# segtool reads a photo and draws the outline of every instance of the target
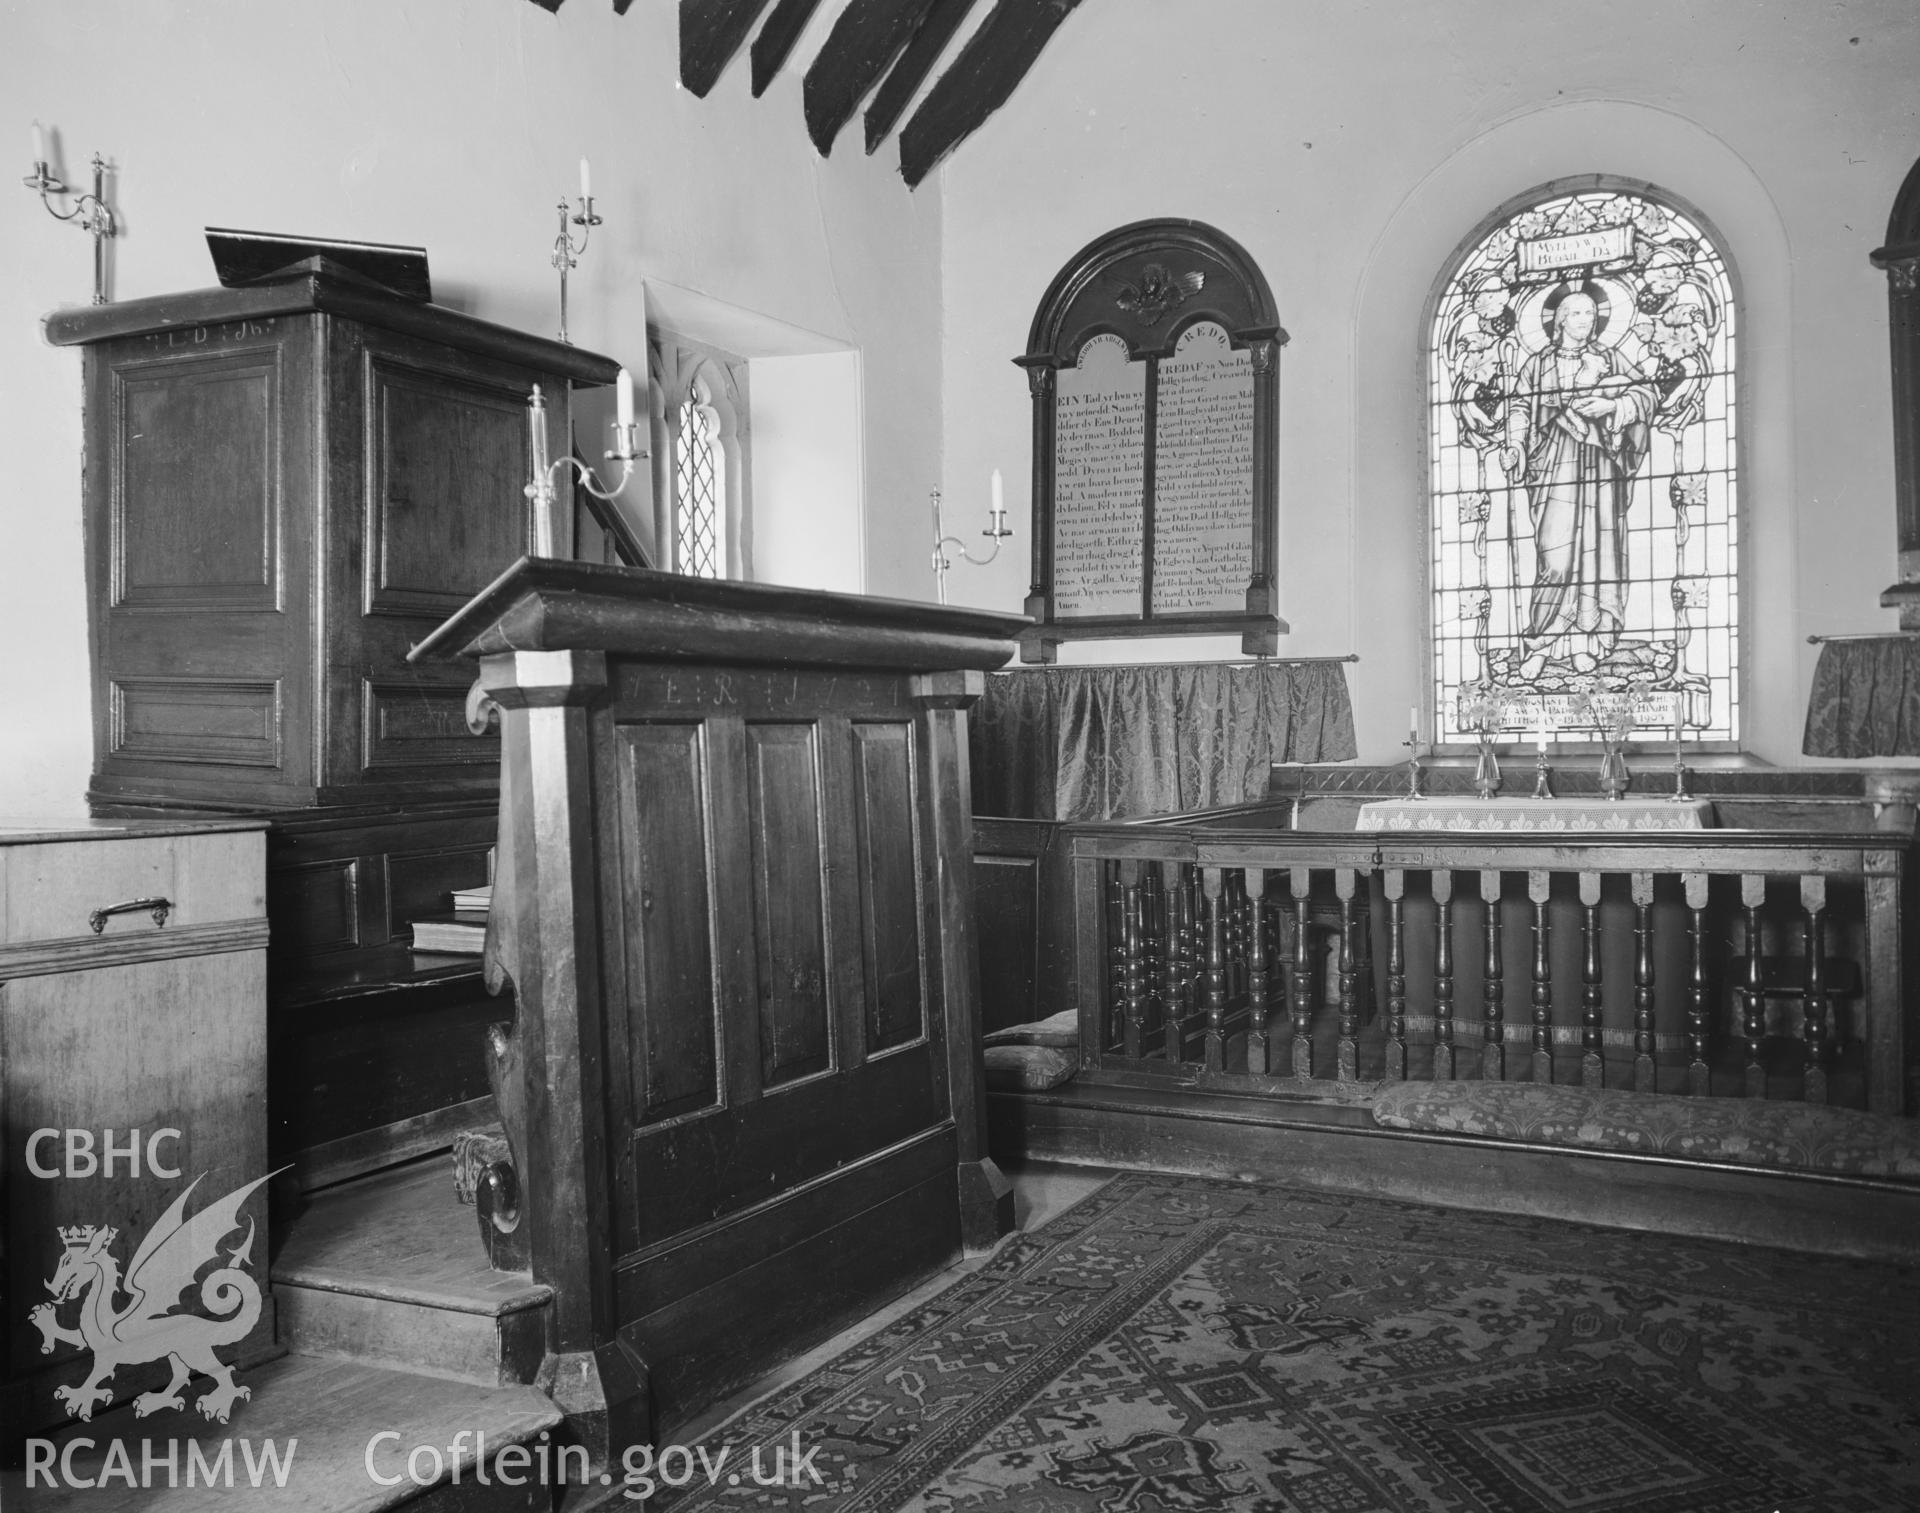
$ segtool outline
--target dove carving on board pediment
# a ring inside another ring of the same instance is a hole
[[[1123,279],[1114,279],[1116,305],[1149,326],[1159,323],[1169,312],[1178,308],[1205,286],[1205,275],[1195,270],[1172,275],[1163,263],[1147,263],[1142,267],[1138,285]]]

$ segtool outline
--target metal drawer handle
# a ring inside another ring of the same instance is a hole
[[[156,927],[164,927],[173,905],[166,897],[146,897],[119,902],[93,911],[88,915],[92,931],[97,934],[103,932],[108,918],[113,915],[149,909]]]

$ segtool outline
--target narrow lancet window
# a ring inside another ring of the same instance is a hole
[[[693,576],[726,577],[726,556],[723,469],[724,461],[719,439],[719,423],[713,407],[692,396],[680,408],[676,448],[677,554],[680,570]]]

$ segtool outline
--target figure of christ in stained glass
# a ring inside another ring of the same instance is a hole
[[[1553,196],[1503,220],[1469,249],[1439,299],[1431,346],[1435,692],[1443,739],[1471,740],[1489,728],[1513,734],[1545,724],[1580,739],[1585,721],[1685,729],[1697,740],[1737,737],[1737,532],[1731,284],[1718,251],[1690,219],[1642,194],[1597,190]]]

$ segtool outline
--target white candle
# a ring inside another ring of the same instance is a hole
[[[1409,704],[1409,728],[1410,744],[1418,745],[1418,718],[1417,705]]]
[[[580,195],[582,199],[591,199],[592,194],[589,163],[587,158],[583,156],[580,160],[579,167]]]
[[[994,524],[997,528],[1005,514],[1003,481],[1001,471],[997,468],[992,470],[990,482],[990,510]]]
[[[1543,755],[1547,753],[1549,744],[1549,730],[1546,717],[1543,712],[1540,719],[1537,735],[1538,752]]]
[[[44,128],[36,119],[31,126],[33,164],[37,168],[46,163],[47,159]]]
[[[618,372],[616,383],[617,411],[617,422],[623,430],[634,425],[634,392],[632,376],[628,370],[621,366]],[[626,440],[623,434],[622,441]]]

